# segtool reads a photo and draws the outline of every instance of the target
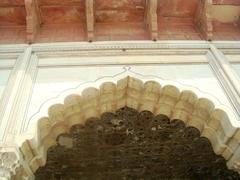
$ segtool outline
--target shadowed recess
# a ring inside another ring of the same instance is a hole
[[[58,144],[49,148],[48,153],[47,162],[45,166],[38,169],[35,174],[37,180],[54,179],[64,180],[87,179],[163,179],[181,178],[194,179],[216,179],[239,179],[240,177],[238,173],[230,170],[227,168],[225,159],[221,156],[215,154],[208,139],[200,136],[200,132],[195,127],[186,127],[184,123],[180,120],[175,119],[170,121],[168,117],[163,115],[158,115],[154,116],[150,111],[144,111],[140,112],[127,106],[118,110],[114,113],[107,112],[102,114],[100,118],[89,118],[84,125],[74,125],[68,134],[61,134],[57,139]]]

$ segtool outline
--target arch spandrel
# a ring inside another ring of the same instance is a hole
[[[216,154],[223,156],[228,163],[228,168],[234,168],[233,163],[231,159],[238,148],[239,130],[237,121],[235,115],[226,107],[222,105],[215,99],[207,94],[201,93],[198,89],[179,87],[175,82],[167,83],[162,83],[154,80],[144,81],[128,76],[117,81],[97,83],[96,87],[84,89],[80,95],[78,88],[75,92],[71,91],[68,96],[65,95],[63,104],[55,104],[48,108],[48,116],[41,116],[41,110],[35,117],[43,117],[38,119],[36,130],[33,138],[24,142],[20,148],[34,173],[38,168],[46,163],[47,151],[51,146],[56,145],[56,139],[61,134],[68,133],[71,127],[78,124],[84,125],[87,119],[94,117],[99,118],[104,112],[114,112],[118,109],[125,107],[136,109],[138,112],[147,111],[151,112],[155,115],[163,115],[169,118],[171,121],[177,119],[183,121],[187,127],[189,126],[194,127],[199,130],[201,136],[206,137],[211,143],[213,149]],[[46,108],[47,103],[42,107]],[[64,99],[61,95],[60,99]]]

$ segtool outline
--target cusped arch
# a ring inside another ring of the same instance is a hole
[[[37,123],[37,129],[34,138],[24,141],[20,148],[26,160],[33,172],[35,172],[40,166],[44,166],[46,162],[48,148],[56,144],[57,137],[62,134],[68,133],[71,127],[78,124],[84,125],[87,119],[96,117],[97,119],[105,112],[114,112],[118,109],[125,107],[133,108],[139,112],[144,111],[149,111],[156,115],[162,115],[166,116],[171,120],[180,120],[184,122],[186,126],[189,126],[197,128],[202,136],[208,138],[215,153],[224,157],[226,161],[229,161],[238,147],[239,132],[238,129],[232,126],[228,115],[223,109],[216,109],[213,102],[206,98],[199,98],[193,91],[185,90],[180,91],[179,88],[173,85],[169,85],[161,86],[157,81],[146,81],[144,84],[140,79],[129,77],[129,76],[120,80],[116,83],[108,82],[102,83],[99,89],[95,88],[86,88],[81,94],[73,94],[66,97],[63,104],[56,104],[51,106],[48,111],[48,117],[42,117]],[[232,169],[235,166],[231,164],[227,166]]]

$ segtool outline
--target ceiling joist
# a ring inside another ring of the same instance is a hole
[[[156,40],[158,37],[158,31],[157,14],[157,2],[158,4],[157,0],[148,0],[146,3],[146,7],[145,22],[148,30],[150,34],[151,39]]]
[[[36,37],[38,31],[40,27],[41,21],[40,11],[39,8],[37,0],[25,0],[26,16],[26,24],[27,38],[27,42],[29,43],[33,43]]]
[[[95,20],[94,15],[94,0],[85,0],[86,8],[85,13],[86,11],[86,21],[87,33],[87,37],[88,41],[93,41],[94,37],[94,20],[95,22],[94,18]]]

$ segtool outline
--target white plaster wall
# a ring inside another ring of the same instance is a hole
[[[39,109],[40,105],[44,103],[47,100],[54,97],[64,91],[70,88],[74,88],[82,83],[89,81],[94,81],[101,77],[108,76],[113,76],[120,73],[124,71],[124,65],[112,65],[108,66],[80,66],[60,67],[40,68],[37,75],[36,82],[34,86],[33,92],[31,100],[27,114],[27,122]],[[191,86],[195,87],[204,92],[216,97],[221,103],[231,108],[232,108],[218,81],[212,71],[208,64],[166,64],[144,65],[138,64],[140,65],[128,65],[131,69],[132,72],[141,74],[142,75],[149,75],[156,76],[162,79],[171,80],[176,81],[184,85]],[[25,124],[30,124],[35,122],[29,122]]]
[[[5,88],[10,74],[11,70],[5,69],[0,69],[0,100],[2,95],[3,95],[4,91]]]
[[[123,72],[122,66],[120,66],[96,67],[98,66],[86,67],[73,66],[71,67],[46,68],[41,68],[39,69],[34,87],[31,101],[29,107],[27,115],[27,119],[30,118],[33,114],[37,112],[40,105],[50,98],[54,98],[55,97],[65,90],[76,87],[82,83],[89,81],[94,81],[101,77],[106,76],[112,76],[119,73]]]
[[[216,97],[221,103],[231,107],[231,106],[226,96],[217,79],[213,73],[209,65],[205,64],[201,64],[185,65],[181,64],[183,65],[168,65],[150,66],[140,67],[142,66],[134,67],[133,70],[140,73],[143,72],[147,75],[156,75],[161,78],[168,80],[173,80],[187,86],[192,86],[199,89],[201,91],[209,94]]]
[[[239,76],[240,79],[240,63],[235,63],[237,64],[232,64],[232,65],[234,69],[237,73]]]
[[[1,96],[3,95],[5,87],[6,87],[11,71],[16,61],[16,59],[12,58],[5,58],[4,59],[4,55],[2,55],[3,57],[0,57],[0,99],[1,101]],[[6,55],[7,57],[7,54]]]
[[[240,55],[236,54],[226,54],[226,56],[228,60],[237,74],[239,75],[239,79],[240,77]]]
[[[0,68],[13,67],[16,61],[16,59],[7,59],[3,58],[5,59],[0,59]]]

